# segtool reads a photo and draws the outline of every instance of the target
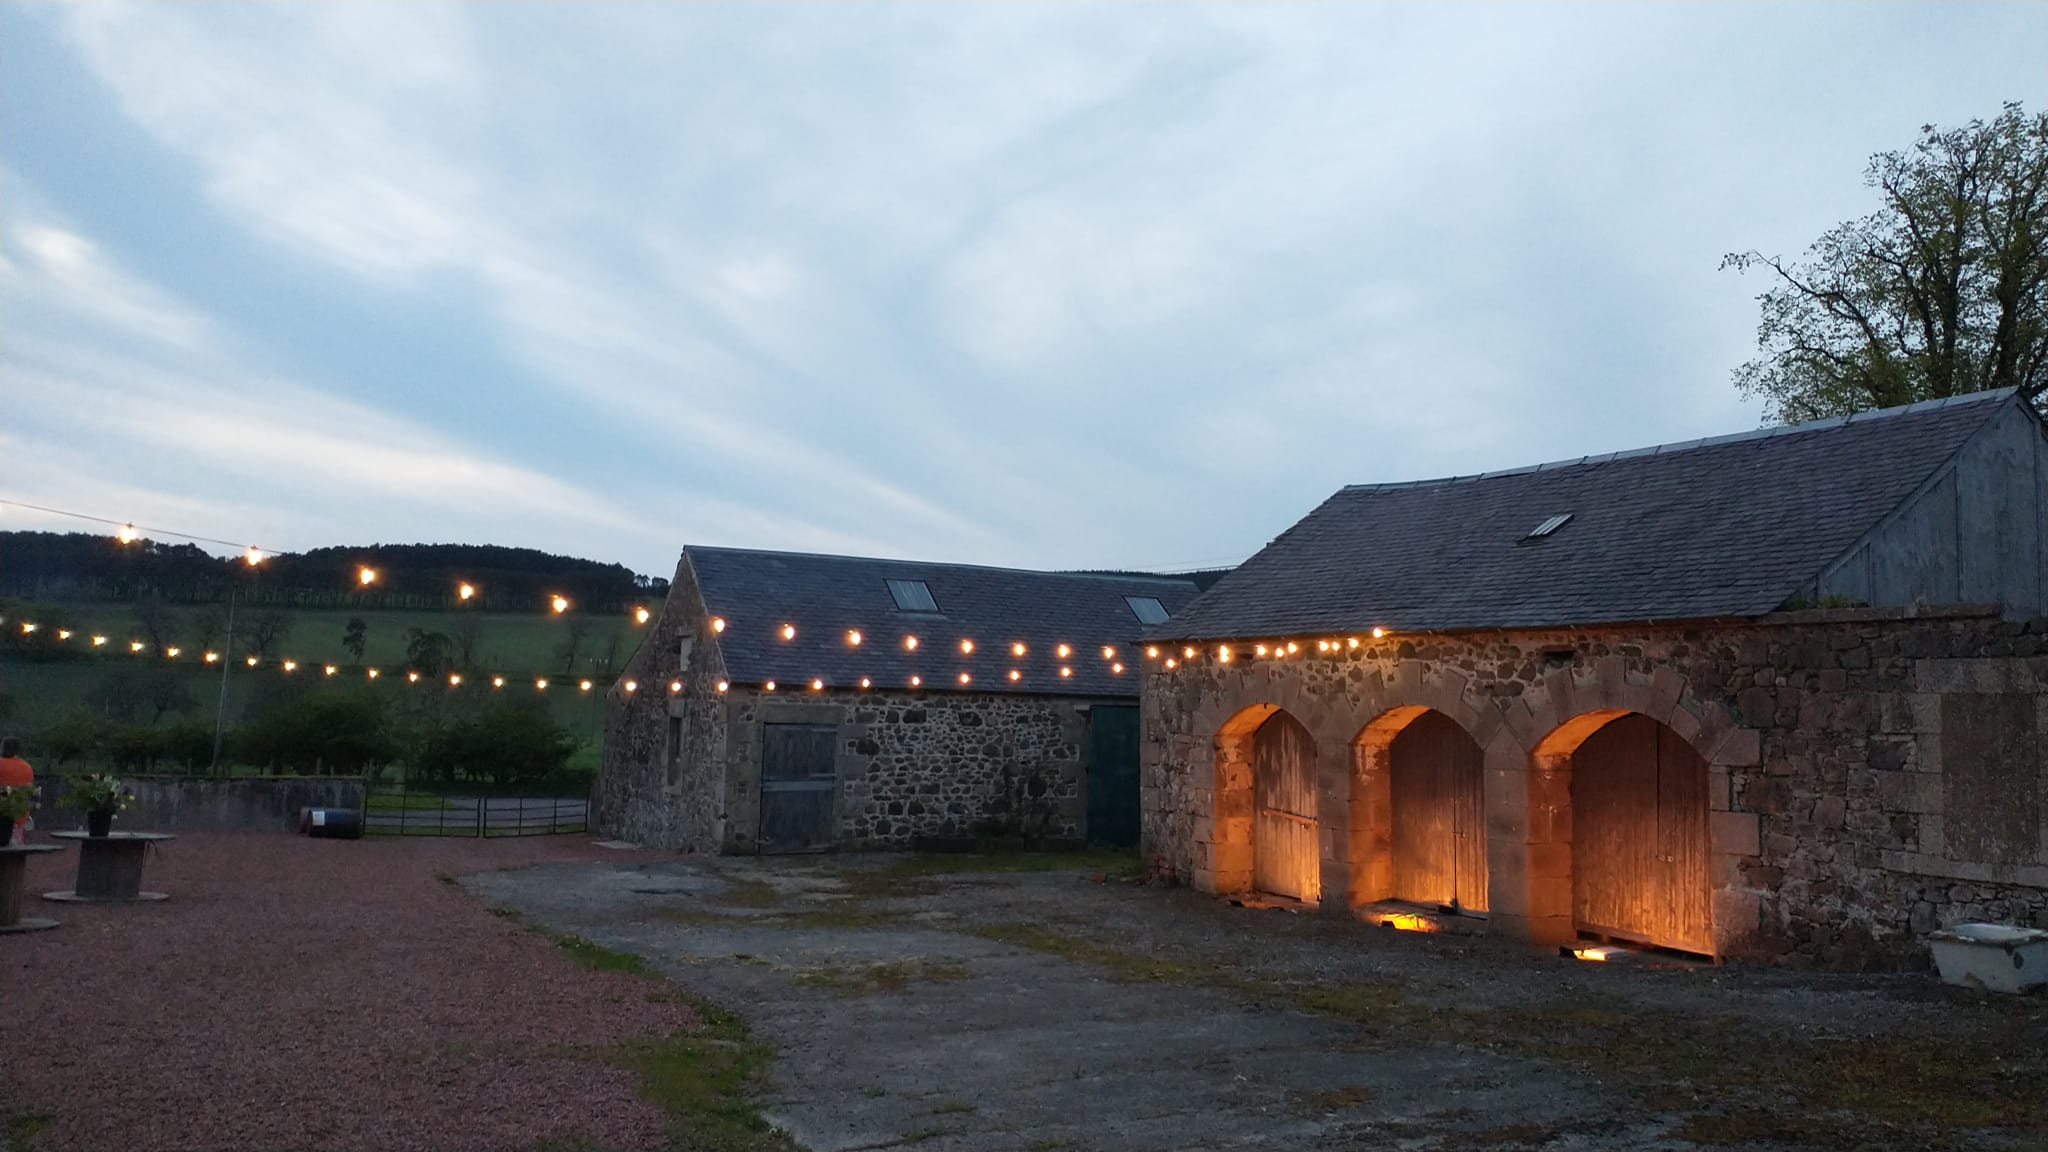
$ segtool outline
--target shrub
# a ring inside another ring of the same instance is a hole
[[[383,724],[381,702],[374,694],[360,690],[310,692],[281,701],[236,733],[235,759],[277,770],[321,771],[345,774],[360,773],[369,765],[390,760],[396,755],[396,746]]]
[[[511,788],[534,787],[560,775],[575,747],[575,742],[539,700],[494,699],[476,713],[427,736],[417,765],[422,778],[440,785],[465,780]]]

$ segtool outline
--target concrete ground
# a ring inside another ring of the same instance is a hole
[[[2048,1145],[2048,1006],[2041,997],[2000,999],[1943,988],[1926,975],[1828,976],[1632,959],[1603,965],[1545,955],[1478,936],[1400,932],[1324,915],[1239,907],[1186,891],[1143,887],[1102,871],[1042,870],[1049,859],[863,856],[554,863],[464,878],[471,892],[549,928],[643,957],[667,977],[743,1017],[778,1054],[763,1112],[807,1150],[1348,1149],[2038,1148]]]

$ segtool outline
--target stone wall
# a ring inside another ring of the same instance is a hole
[[[223,779],[179,777],[121,776],[122,783],[136,791],[136,806],[119,816],[115,828],[140,831],[296,831],[300,808],[321,807],[360,811],[364,808],[365,782],[359,777],[256,777]],[[34,816],[39,832],[84,828],[85,813],[63,804],[69,781],[59,774],[37,778],[42,794]]]
[[[761,727],[771,723],[823,724],[838,728],[836,816],[840,842],[851,847],[907,847],[915,837],[951,837],[987,832],[1070,839],[1083,835],[1087,702],[1068,698],[944,692],[774,693],[735,687],[729,696],[730,721],[727,763],[727,850],[753,852],[753,830],[758,827]]]
[[[1191,660],[1175,648],[1148,662],[1143,691],[1144,846],[1148,856],[1205,890],[1230,891],[1248,883],[1245,747],[1258,719],[1283,707],[1317,737],[1324,908],[1344,910],[1378,898],[1376,867],[1385,815],[1369,811],[1369,781],[1393,732],[1427,708],[1448,714],[1484,749],[1491,928],[1550,944],[1572,939],[1570,752],[1612,716],[1640,711],[1671,727],[1710,764],[1710,877],[1716,953],[1845,967],[1918,963],[1925,931],[1967,919],[2048,925],[2048,621],[2001,621],[1994,607],[1934,610],[1787,613],[1751,621],[1487,634],[1298,638],[1294,655],[1257,657],[1250,642],[1233,643],[1228,665],[1212,641]]]
[[[726,674],[688,560],[680,562],[665,603],[608,696],[603,757],[592,820],[599,834],[651,846],[694,852],[717,852],[723,843],[727,702],[717,686]]]

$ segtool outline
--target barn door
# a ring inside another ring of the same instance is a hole
[[[1139,733],[1138,708],[1131,706],[1094,705],[1089,711],[1090,749],[1087,773],[1087,839],[1091,844],[1128,848],[1138,843],[1140,828]]]
[[[1314,903],[1320,896],[1320,854],[1317,837],[1314,741],[1306,729],[1285,712],[1278,712],[1263,723],[1254,736],[1253,779],[1255,798],[1254,835],[1254,884],[1258,890]]]
[[[764,724],[762,730],[762,761],[758,850],[764,853],[814,851],[828,848],[834,842],[837,775],[834,760],[837,729],[830,725]]]
[[[1575,915],[1580,929],[1698,953],[1713,952],[1708,881],[1707,765],[1677,733],[1647,716],[1630,713],[1607,724],[1584,741],[1572,757]]]
[[[1389,749],[1394,897],[1428,905],[1454,905],[1468,912],[1487,911],[1487,876],[1483,811],[1483,751],[1460,726],[1442,713],[1430,710],[1414,720],[1396,736]]]

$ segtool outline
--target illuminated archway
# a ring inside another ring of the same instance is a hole
[[[1478,913],[1489,908],[1487,831],[1484,810],[1484,752],[1463,723],[1441,709],[1417,704],[1387,709],[1362,728],[1353,742],[1354,768],[1350,822],[1359,840],[1352,891],[1358,904],[1393,899]]]
[[[1320,845],[1317,825],[1315,740],[1294,716],[1269,703],[1244,707],[1218,728],[1210,821],[1209,863],[1217,893],[1264,891],[1313,903],[1320,898]]]

